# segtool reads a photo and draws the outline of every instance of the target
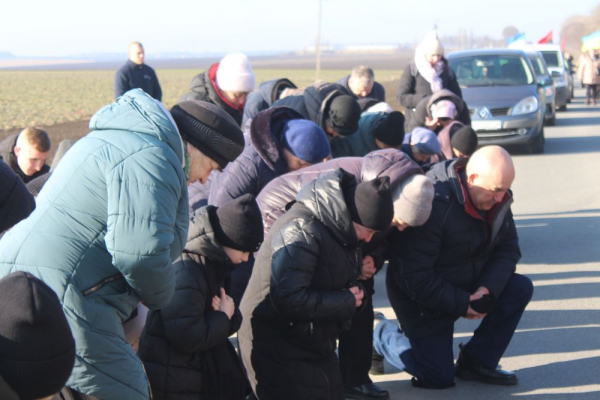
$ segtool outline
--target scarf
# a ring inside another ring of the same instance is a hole
[[[435,93],[443,89],[443,84],[440,76],[444,70],[444,62],[445,61],[441,60],[435,63],[434,68],[427,60],[424,53],[419,46],[415,53],[415,63],[418,71],[421,76],[430,83],[432,93]]]

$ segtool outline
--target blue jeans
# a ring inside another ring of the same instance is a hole
[[[410,340],[401,333],[397,324],[391,321],[381,321],[374,332],[374,348],[380,354],[392,365],[414,376],[425,386],[433,388],[446,388],[454,385],[454,368],[453,341],[454,325],[450,324],[446,329],[431,336]],[[523,313],[533,294],[533,286],[530,278],[514,273],[497,300],[494,310],[484,317],[480,325],[475,331],[473,336],[463,349],[470,357],[488,368],[495,369],[511,340]]]

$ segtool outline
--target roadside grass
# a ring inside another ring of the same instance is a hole
[[[114,79],[115,71],[86,71],[0,71],[0,131],[31,126],[47,126],[72,121],[82,121],[88,119],[103,106],[114,101]],[[187,69],[167,69],[156,71],[163,90],[163,102],[167,108],[172,107],[183,94],[187,92],[192,78],[202,71]],[[299,87],[305,87],[315,81],[315,71],[311,69],[256,69],[257,86],[264,81],[282,77],[286,77],[291,80]],[[376,80],[383,83],[399,79],[401,70],[376,70]],[[333,83],[350,72],[346,69],[340,70],[321,70],[320,78]]]

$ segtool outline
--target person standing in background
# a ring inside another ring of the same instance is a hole
[[[154,69],[144,63],[145,56],[144,49],[141,43],[137,42],[132,42],[129,46],[129,59],[124,66],[117,71],[115,78],[115,99],[132,89],[139,88],[158,101],[162,101],[162,91]]]

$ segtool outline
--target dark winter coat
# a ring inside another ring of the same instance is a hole
[[[3,160],[22,180],[26,184],[32,180],[46,174],[50,171],[50,167],[46,164],[44,164],[40,171],[37,172],[30,176],[26,175],[25,174],[18,165],[17,158],[14,152],[14,148],[17,142],[18,134],[14,134],[9,136],[3,140],[0,144],[0,160]]]
[[[375,99],[381,102],[385,102],[385,89],[379,82],[374,82],[373,88],[370,93],[367,97]],[[349,87],[348,82],[350,78],[350,74],[336,82],[343,86],[346,90],[351,95],[357,99],[360,99],[355,95],[354,94]]]
[[[226,281],[233,268],[223,249],[216,241],[209,215],[217,209],[211,205],[197,211],[192,217],[189,229],[188,240],[182,256],[172,264],[176,278],[175,294],[170,304],[161,310],[150,311],[140,341],[138,353],[144,364],[148,376],[155,400],[172,399],[183,400],[187,399],[228,400],[245,398],[245,378],[237,386],[236,396],[232,393],[226,396],[222,392],[216,397],[215,390],[220,378],[214,362],[227,362],[238,376],[244,378],[239,360],[228,338],[232,334],[238,330],[241,323],[241,315],[237,309],[230,321],[225,313],[212,309],[212,299],[224,286],[227,293]],[[214,360],[215,355],[222,355],[227,360]],[[229,384],[234,387],[233,372]]]
[[[274,107],[260,113],[252,120],[249,129],[245,134],[246,147],[240,156],[233,162],[229,163],[222,173],[212,172],[209,181],[204,185],[197,183],[190,185],[189,191],[190,197],[190,205],[194,209],[207,204],[219,206],[228,201],[249,193],[257,196],[264,186],[273,179],[287,172],[288,168],[287,162],[283,153],[282,134],[284,123],[291,119],[302,119],[301,115],[288,107]]]
[[[336,339],[352,318],[356,311],[354,295],[348,289],[357,277],[362,260],[355,231],[343,197],[342,186],[356,183],[354,177],[340,169],[308,184],[298,194],[296,204],[275,223],[258,253],[254,271],[240,307],[244,319],[238,335],[243,360],[253,389],[260,400],[281,399],[343,399],[341,376],[335,355]]]
[[[416,109],[420,101],[427,97],[432,95],[431,84],[419,73],[415,63],[413,61],[405,70],[400,79],[398,91],[398,99],[400,103],[405,109],[405,116],[406,120],[405,127],[406,132],[410,132],[409,127],[413,124],[412,120],[414,116],[412,110]],[[444,57],[445,68],[440,77],[441,77],[443,88],[449,90],[462,99],[462,93],[454,72],[450,67],[447,60]]]
[[[346,157],[362,157],[371,152],[379,149],[375,141],[374,133],[378,124],[387,119],[388,113],[381,112],[375,113],[366,113],[362,115],[359,121],[359,126],[358,130],[349,136],[341,137],[336,137],[332,139],[330,144],[333,158]]]
[[[141,89],[155,99],[162,102],[162,91],[156,74],[154,69],[145,64],[140,65],[136,64],[130,60],[128,60],[125,65],[118,70],[115,77],[115,99],[121,96],[129,90],[137,88]]]
[[[311,120],[325,130],[325,126],[326,114],[333,99],[340,95],[350,95],[350,92],[345,89],[342,85],[323,82],[322,81],[308,87],[301,93],[288,96],[276,101],[272,106],[284,106],[289,107],[300,113],[304,119]]]
[[[248,95],[244,109],[242,124],[244,127],[246,123],[260,112],[265,110],[273,105],[279,98],[282,91],[288,88],[298,88],[295,84],[288,79],[284,78],[272,80],[262,83],[257,90]]]
[[[421,100],[413,113],[411,121],[406,126],[406,132],[411,132],[416,127],[425,127],[426,121],[427,118],[432,119],[430,108],[433,104],[439,101],[444,100],[452,101],[455,105],[457,113],[455,120],[461,122],[465,125],[471,125],[471,120],[467,104],[458,96],[451,91],[446,89],[442,89],[434,94]],[[435,131],[439,134],[440,129]]]
[[[216,75],[219,63],[215,63],[208,70],[195,76],[190,85],[190,91],[182,96],[178,102],[180,103],[184,101],[197,100],[208,102],[216,105],[220,107],[233,117],[238,124],[242,123],[243,107],[240,108],[232,104],[220,95],[216,81]]]
[[[486,287],[497,299],[516,269],[516,265],[521,256],[517,233],[511,210],[512,195],[508,192],[503,201],[487,212],[485,221],[471,203],[460,175],[466,164],[465,158],[436,163],[427,174],[434,182],[435,194],[431,216],[424,225],[393,234],[391,241],[392,251],[386,279],[388,296],[405,334],[412,339],[435,335],[452,324],[458,318],[466,315],[469,304],[469,296],[482,286]]]

